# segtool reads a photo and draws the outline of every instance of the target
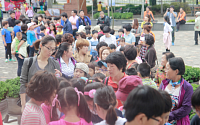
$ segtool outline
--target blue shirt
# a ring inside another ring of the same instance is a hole
[[[61,18],[61,25],[64,26],[64,22]]]
[[[131,43],[135,42],[135,36],[131,33],[129,33],[129,35],[124,34],[125,42],[128,43],[133,44]]]
[[[17,32],[21,32],[21,27],[16,25],[17,26],[14,26],[13,30],[14,32],[14,36],[15,34],[15,37]]]
[[[35,32],[30,30],[28,30],[27,33],[27,42],[31,47],[36,40],[37,40],[35,34]]]
[[[63,36],[65,33],[69,33],[73,34],[72,26],[68,19],[67,19],[65,23],[64,22],[63,31]]]
[[[174,17],[174,15],[172,13],[168,12],[167,11],[167,15],[169,18],[171,23],[172,24],[170,25],[175,27],[176,25],[176,20],[177,14],[178,13],[174,12],[176,15],[176,17]]]
[[[36,30],[37,36],[38,40],[39,38],[40,34],[39,36],[40,32],[40,27],[37,27],[33,30]]]
[[[76,26],[78,30],[80,25],[86,26],[90,26],[91,25],[91,21],[89,17],[88,16],[84,16],[85,25],[82,19],[81,18],[80,16],[76,22]]]
[[[98,54],[96,50],[94,50],[96,47],[98,43],[98,39],[94,40],[93,38],[90,40],[89,40],[91,47],[90,55],[91,54],[93,56],[97,56]]]
[[[5,35],[5,42],[8,43],[12,43],[11,32],[4,28],[3,28],[1,32],[2,35]],[[4,44],[4,41],[3,42]]]

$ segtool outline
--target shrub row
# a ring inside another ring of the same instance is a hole
[[[114,19],[132,19],[133,17],[133,13],[129,12],[130,13],[113,13]],[[100,17],[100,13],[96,13],[95,15],[94,13],[94,19],[96,19]],[[112,14],[110,11],[110,16],[112,16]],[[105,13],[106,16],[109,14]]]

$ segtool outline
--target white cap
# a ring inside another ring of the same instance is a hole
[[[196,12],[195,16],[196,14],[196,16],[200,16],[200,12]]]
[[[35,24],[35,23],[32,22],[27,24],[28,28],[29,28]]]

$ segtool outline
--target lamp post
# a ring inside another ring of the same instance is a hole
[[[142,6],[141,15],[141,19],[143,19],[144,9],[144,0],[142,0]]]

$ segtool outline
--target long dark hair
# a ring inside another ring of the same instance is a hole
[[[67,112],[71,106],[76,106],[78,111],[78,116],[79,116],[89,123],[91,122],[91,113],[89,109],[86,101],[83,95],[79,93],[80,97],[79,107],[78,104],[78,97],[77,93],[73,87],[69,87],[61,89],[58,93],[58,100],[60,101],[61,107],[62,112]]]
[[[170,21],[169,17],[167,16],[164,17],[164,18],[166,22],[170,25],[171,24]]]
[[[112,87],[110,86],[105,86],[105,87],[97,89],[97,90],[94,97],[94,103],[95,103],[102,108],[106,110],[107,110],[106,119],[105,119],[107,124],[111,125],[115,125],[115,123],[117,120],[117,115],[115,111],[115,107],[117,103],[116,100],[115,92],[114,91]]]
[[[56,36],[56,34],[57,34],[55,25],[52,23],[51,22],[50,26],[52,25],[54,28],[54,30],[53,30]],[[51,31],[52,31],[50,27],[49,28],[50,28],[49,33],[51,33]]]
[[[61,43],[58,48],[58,50],[56,54],[56,58],[58,59],[58,58],[62,57],[62,56],[64,52],[64,51],[68,51],[70,46],[71,46],[71,44],[66,42],[62,43]]]
[[[134,23],[132,27],[134,29],[138,29],[139,26],[138,19],[134,19]]]

